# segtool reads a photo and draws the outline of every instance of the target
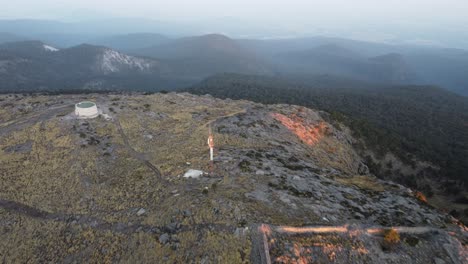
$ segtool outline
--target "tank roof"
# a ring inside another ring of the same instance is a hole
[[[81,102],[77,104],[76,103],[76,107],[83,108],[88,108],[92,107],[96,105],[94,102],[88,101],[83,101],[85,102]]]

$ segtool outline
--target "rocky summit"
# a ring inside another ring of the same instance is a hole
[[[224,100],[181,93],[147,95],[139,94],[41,95],[0,95],[0,261],[7,263],[241,263],[468,263],[467,229],[451,216],[436,210],[427,204],[423,195],[393,182],[384,181],[371,174],[355,146],[356,141],[347,127],[332,119],[328,113],[291,105],[264,105],[247,101]],[[100,115],[93,119],[78,119],[74,114],[74,105],[82,101],[96,102]],[[210,162],[207,141],[210,130],[214,139],[214,161]]]

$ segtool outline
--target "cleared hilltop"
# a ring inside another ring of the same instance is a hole
[[[354,139],[348,128],[332,120],[327,113],[290,105],[264,105],[247,101],[222,100],[207,96],[171,93],[150,95],[136,94],[34,96],[0,95],[0,258],[7,262],[95,262],[240,263],[261,262],[269,259],[274,263],[293,263],[301,261],[317,261],[335,263],[410,263],[430,263],[435,259],[441,263],[462,263],[467,260],[467,234],[455,219],[428,206],[419,194],[397,184],[380,180],[370,173],[364,161],[353,148]],[[103,113],[99,118],[79,121],[73,114],[73,104],[84,100],[94,100]],[[209,124],[213,130],[216,148],[214,165],[210,167],[206,142]],[[207,172],[197,180],[182,177],[190,168]],[[398,239],[389,237],[389,227],[397,227]]]

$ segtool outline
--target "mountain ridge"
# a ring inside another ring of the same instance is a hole
[[[286,103],[311,107],[331,112],[334,119],[348,125],[358,137],[363,140],[361,147],[364,153],[371,149],[370,155],[366,154],[371,171],[387,179],[391,179],[420,190],[429,195],[434,195],[434,201],[442,208],[451,208],[455,214],[464,218],[468,222],[467,205],[462,202],[456,203],[452,201],[463,198],[466,193],[467,174],[468,168],[464,159],[468,154],[468,133],[464,124],[468,123],[468,98],[434,86],[377,86],[371,85],[363,86],[359,83],[352,89],[349,85],[320,80],[311,86],[313,80],[308,79],[304,82],[277,77],[254,76],[230,74],[223,74],[210,78],[185,90],[198,95],[207,94],[220,98],[242,99],[271,104]],[[401,161],[395,162],[395,158],[387,157],[387,153],[392,153]],[[425,160],[436,166],[424,166]],[[443,204],[438,199],[439,195],[443,196]],[[421,165],[422,170],[413,170]],[[397,164],[407,164],[398,168]]]
[[[183,74],[190,74],[190,71],[199,72],[198,74],[204,77],[216,73],[229,72],[267,74],[271,73],[270,66],[260,58],[240,45],[234,40],[226,36],[219,34],[210,34],[199,36],[182,38],[174,40],[168,43],[133,52],[135,54],[156,58],[172,60],[174,67],[181,67]]]
[[[134,93],[43,96],[0,95],[0,119],[11,121],[0,127],[0,147],[2,172],[0,210],[5,223],[1,247],[9,252],[4,259],[9,262],[41,261],[65,262],[69,259],[126,262],[152,262],[166,258],[170,262],[186,262],[188,255],[196,260],[217,261],[224,263],[261,263],[261,259],[310,261],[317,259],[324,263],[406,263],[410,257],[428,263],[436,257],[446,262],[466,260],[467,230],[452,217],[427,205],[418,193],[400,185],[374,177],[353,145],[354,139],[345,126],[328,122],[328,113],[294,105],[265,105],[248,101],[221,100],[208,96],[197,96],[184,93],[163,93],[148,95]],[[74,104],[83,100],[95,101],[102,117],[86,120],[78,119],[73,112]],[[206,144],[207,132],[210,125],[216,148],[214,162],[209,162],[209,150]],[[402,238],[389,247],[383,237],[390,231]],[[186,177],[195,169],[203,173],[197,178]]]

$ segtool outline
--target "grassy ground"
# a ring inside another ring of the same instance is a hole
[[[136,95],[84,95],[22,97],[0,96],[0,260],[8,263],[69,262],[86,260],[92,263],[149,263],[153,262],[178,263],[249,263],[252,246],[249,238],[239,233],[251,224],[265,222],[278,225],[299,225],[323,220],[316,212],[298,204],[293,208],[287,202],[286,190],[266,189],[273,173],[268,171],[257,174],[257,170],[265,169],[258,159],[240,166],[241,157],[247,153],[264,153],[282,148],[261,137],[254,137],[238,133],[223,133],[214,125],[222,119],[243,115],[250,108],[259,106],[243,101],[224,101],[207,97],[176,94]],[[333,169],[341,175],[334,176],[338,185],[381,193],[385,188],[373,178],[356,176],[358,158],[349,144],[333,135],[326,135],[313,147],[303,145],[293,132],[282,130],[284,134],[270,135],[276,140],[290,144],[296,152],[287,155],[316,164],[318,173],[320,168]],[[95,100],[103,115],[93,120],[76,120],[68,106],[83,100]],[[212,167],[208,161],[207,137],[209,124],[212,124],[217,154],[224,154]],[[189,168],[210,172],[198,180],[181,177]],[[264,187],[270,201],[247,198],[260,187]],[[275,106],[265,111],[277,112],[298,110],[289,106]],[[264,163],[279,164],[275,158],[262,157]],[[161,178],[148,164],[155,166],[162,173]],[[256,120],[251,126],[260,126],[264,120]],[[51,107],[64,107],[59,111]]]

